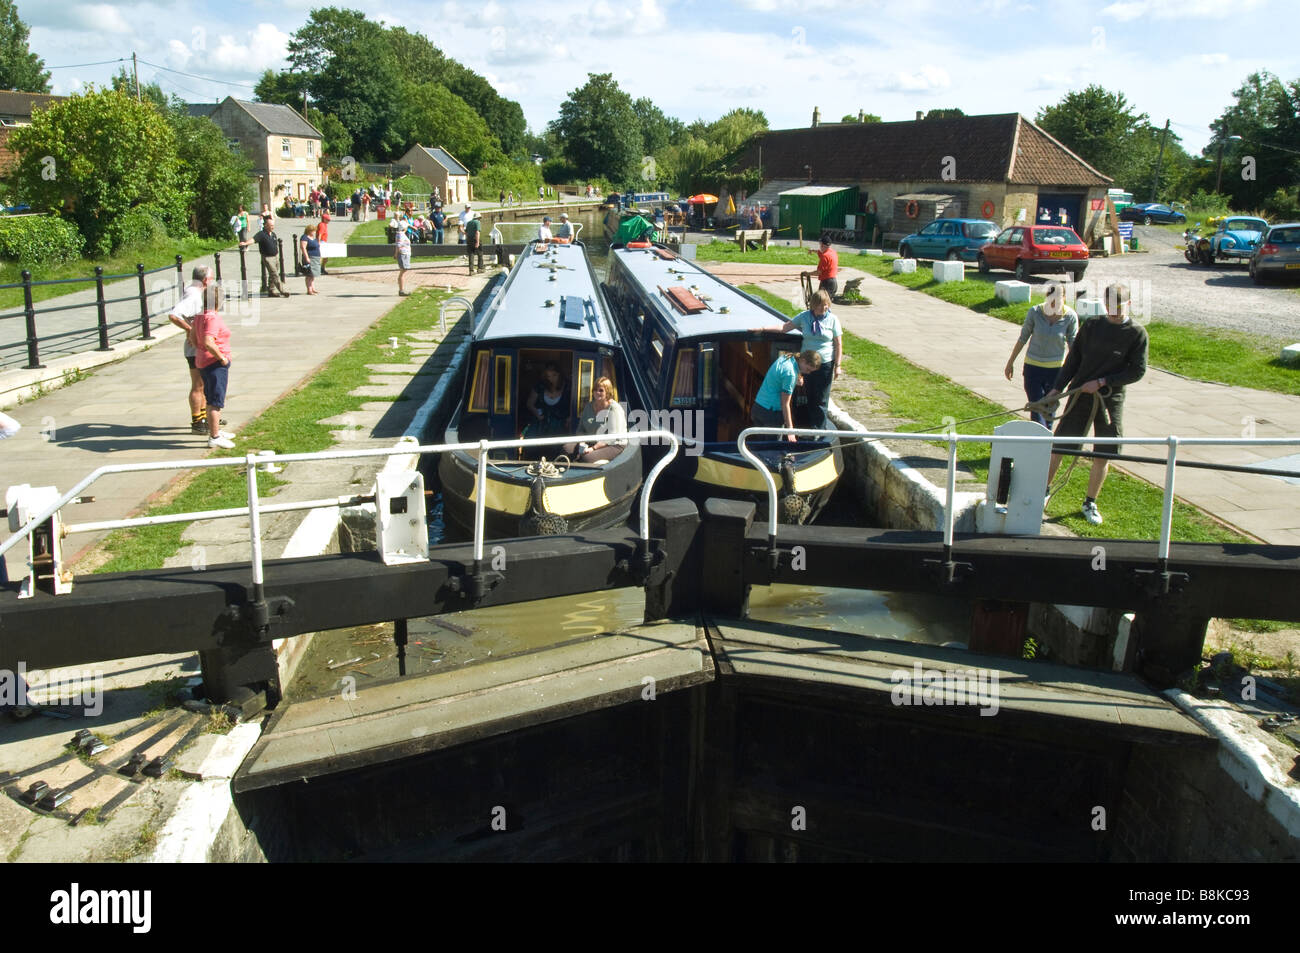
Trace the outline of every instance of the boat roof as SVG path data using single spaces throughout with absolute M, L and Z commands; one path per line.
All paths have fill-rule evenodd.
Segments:
M 754 327 L 770 327 L 775 323 L 789 320 L 785 315 L 745 294 L 691 261 L 678 257 L 661 244 L 647 248 L 610 248 L 611 262 L 617 260 L 644 289 L 648 298 L 656 302 L 662 315 L 675 327 L 678 338 L 710 337 L 725 334 L 748 334 Z M 683 286 L 712 309 L 684 315 L 658 291 Z M 657 251 L 669 255 L 666 260 Z
M 530 243 L 520 256 L 500 292 L 493 300 L 474 332 L 475 342 L 509 339 L 546 339 L 574 344 L 619 346 L 618 340 L 582 243 Z

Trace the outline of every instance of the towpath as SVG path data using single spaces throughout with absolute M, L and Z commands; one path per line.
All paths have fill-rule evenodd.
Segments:
M 846 329 L 1009 409 L 1025 403 L 1019 372 L 1012 382 L 1001 373 L 1019 333 L 1018 326 L 842 266 L 840 281 L 862 276 L 861 293 L 872 301 L 871 306 L 835 306 Z M 1130 436 L 1181 437 L 1300 436 L 1300 397 L 1194 380 L 1152 368 L 1141 382 L 1130 387 L 1125 409 L 1125 430 Z M 1300 454 L 1288 447 L 1179 447 L 1179 459 L 1293 469 L 1298 475 L 1292 479 L 1182 468 L 1177 473 L 1175 494 L 1229 524 L 1270 544 L 1300 544 Z M 709 270 L 735 285 L 752 281 L 792 301 L 797 294 L 800 266 L 702 262 Z M 1164 466 L 1126 463 L 1123 469 L 1163 487 Z M 1153 446 L 1128 452 L 1164 457 L 1165 449 Z M 870 378 L 870 368 L 847 368 L 858 376 Z M 1099 508 L 1106 513 L 1104 489 Z M 849 261 L 851 252 L 845 252 L 841 261 Z

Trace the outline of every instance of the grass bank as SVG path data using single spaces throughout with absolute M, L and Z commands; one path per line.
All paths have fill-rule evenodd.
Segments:
M 241 456 L 251 449 L 273 448 L 282 453 L 320 452 L 332 446 L 337 425 L 320 424 L 321 420 L 361 409 L 361 404 L 387 398 L 352 396 L 351 391 L 370 382 L 369 363 L 404 363 L 411 357 L 405 343 L 394 349 L 387 346 L 390 335 L 404 341 L 406 333 L 428 329 L 430 311 L 447 296 L 441 291 L 426 289 L 415 292 L 336 354 L 308 380 L 253 420 L 237 435 L 235 450 L 217 451 L 216 456 Z M 111 572 L 158 568 L 181 548 L 185 523 L 114 531 L 101 544 L 100 549 L 109 554 L 109 560 L 94 571 Z M 242 467 L 199 471 L 171 501 L 148 509 L 147 515 L 247 506 L 246 478 Z M 259 493 L 267 493 L 284 482 L 269 474 L 258 473 Z
M 82 258 L 71 262 L 52 264 L 33 264 L 25 268 L 31 272 L 33 281 L 61 280 L 78 278 L 87 280 L 74 283 L 33 287 L 32 294 L 34 302 L 76 292 L 94 289 L 94 268 L 102 265 L 105 275 L 135 275 L 137 264 L 142 264 L 148 270 L 174 264 L 178 253 L 186 262 L 231 247 L 236 243 L 233 234 L 229 237 L 214 239 L 189 238 L 181 240 L 165 239 L 146 246 L 137 246 L 104 258 Z M 23 289 L 19 288 L 0 288 L 0 311 L 8 312 L 22 309 L 24 305 Z M 0 265 L 0 284 L 21 283 L 24 266 L 4 260 Z M 93 313 L 88 323 L 94 325 Z M 120 298 L 121 292 L 109 296 Z M 150 282 L 159 276 L 150 276 Z
M 945 417 L 961 420 L 1007 410 L 934 373 L 921 368 L 877 344 L 846 332 L 844 336 L 845 372 L 886 395 L 885 414 L 916 422 L 898 427 L 904 433 L 939 427 Z M 1046 517 L 1060 523 L 1079 536 L 1101 538 L 1157 539 L 1163 494 L 1160 490 L 1143 481 L 1113 470 L 1108 477 L 1102 501 L 1105 524 L 1096 527 L 1084 521 L 1078 509 L 1086 492 L 1088 461 L 1082 459 L 1065 486 L 1052 497 Z M 1180 542 L 1249 542 L 1244 537 L 1220 525 L 1193 506 L 1175 502 L 1171 537 Z M 959 444 L 958 458 L 970 466 L 980 480 L 987 477 L 988 449 L 979 445 Z M 752 284 L 741 289 L 762 299 L 791 317 L 796 311 L 790 303 Z M 995 426 L 1018 415 L 1007 412 L 1004 419 L 993 418 L 955 427 L 958 433 L 987 433 Z
M 1283 363 L 1278 356 L 1285 341 L 1241 332 L 1196 329 L 1154 319 L 1147 327 L 1150 342 L 1149 363 L 1153 366 L 1198 379 L 1288 394 L 1300 394 L 1300 368 Z M 1032 303 L 1004 304 L 995 297 L 995 283 L 1006 275 L 982 275 L 968 270 L 964 282 L 936 283 L 927 264 L 921 261 L 913 274 L 892 274 L 892 256 L 858 255 L 842 263 L 892 282 L 1009 322 L 1020 324 Z

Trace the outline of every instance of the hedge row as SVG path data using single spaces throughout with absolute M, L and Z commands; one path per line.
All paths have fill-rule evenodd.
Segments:
M 12 217 L 0 217 L 0 258 L 15 261 L 24 265 L 70 262 L 80 257 L 84 242 L 75 226 L 56 216 L 25 215 Z

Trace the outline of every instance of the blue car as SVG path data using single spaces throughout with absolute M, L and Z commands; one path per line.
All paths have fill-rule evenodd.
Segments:
M 975 261 L 977 249 L 996 237 L 999 231 L 998 225 L 992 221 L 977 219 L 943 218 L 929 223 L 919 231 L 903 238 L 899 244 L 899 256 L 903 258 L 919 258 Z
M 1138 222 L 1145 225 L 1150 225 L 1154 223 L 1165 224 L 1186 223 L 1186 216 L 1167 205 L 1155 203 L 1144 203 L 1126 207 L 1119 214 L 1120 221 Z
M 1244 216 L 1229 216 L 1219 221 L 1216 232 L 1207 239 L 1203 238 L 1200 243 L 1202 264 L 1208 265 L 1229 260 L 1247 261 L 1251 258 L 1263 235 L 1269 228 L 1268 221 L 1259 218 Z

